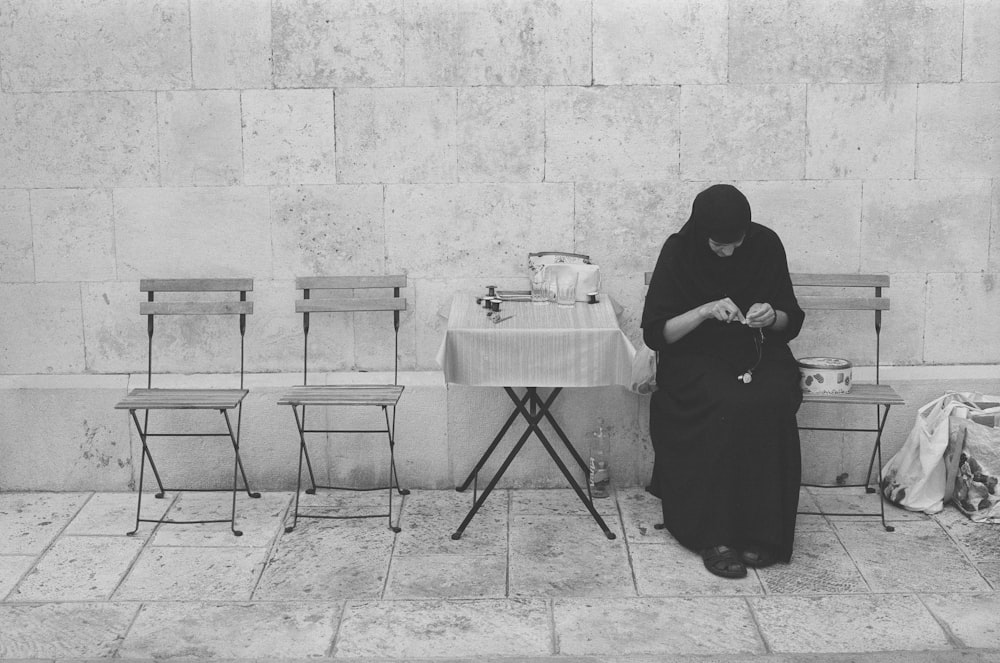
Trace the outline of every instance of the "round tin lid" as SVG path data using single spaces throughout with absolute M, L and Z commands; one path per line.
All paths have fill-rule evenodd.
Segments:
M 850 369 L 852 366 L 851 362 L 845 359 L 828 357 L 806 357 L 798 359 L 798 365 L 804 368 L 837 370 Z

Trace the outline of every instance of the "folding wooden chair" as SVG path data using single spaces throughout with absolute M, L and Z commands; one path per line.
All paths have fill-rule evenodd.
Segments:
M 148 351 L 147 364 L 147 388 L 134 389 L 113 407 L 128 410 L 137 430 L 142 446 L 135 529 L 127 533 L 134 536 L 141 522 L 185 524 L 200 523 L 229 522 L 234 535 L 241 536 L 242 532 L 235 527 L 236 496 L 238 488 L 238 475 L 242 476 L 243 486 L 250 497 L 259 498 L 261 493 L 252 492 L 243 467 L 239 446 L 242 402 L 248 392 L 243 386 L 244 368 L 244 343 L 247 315 L 253 312 L 253 303 L 246 300 L 246 294 L 253 289 L 253 279 L 152 279 L 140 281 L 140 292 L 147 292 L 147 301 L 140 303 L 140 314 L 147 316 Z M 229 519 L 189 520 L 184 521 L 141 518 L 145 465 L 148 460 L 160 491 L 154 497 L 162 499 L 166 491 L 147 443 L 151 437 L 229 437 L 235 454 L 233 474 L 231 515 Z M 207 316 L 212 315 L 238 315 L 240 336 L 240 389 L 152 389 L 152 366 L 154 318 L 159 315 Z M 149 417 L 150 410 L 218 410 L 224 419 L 226 432 L 150 432 Z M 156 293 L 178 293 L 239 292 L 239 301 L 154 301 Z M 175 491 L 221 491 L 229 488 L 170 488 Z M 232 409 L 238 410 L 235 433 L 229 414 Z M 137 415 L 138 410 L 145 411 L 142 424 Z
M 290 388 L 277 403 L 291 406 L 300 440 L 296 495 L 293 524 L 285 528 L 286 533 L 293 531 L 299 518 L 341 519 L 387 517 L 389 528 L 395 532 L 401 531 L 392 518 L 393 491 L 406 496 L 410 490 L 400 489 L 394 458 L 395 409 L 405 387 L 398 385 L 398 338 L 400 311 L 406 310 L 406 300 L 400 297 L 400 288 L 406 286 L 406 275 L 360 276 L 310 277 L 296 279 L 296 288 L 302 290 L 302 299 L 296 302 L 296 311 L 303 315 L 303 385 Z M 308 385 L 308 340 L 311 313 L 352 313 L 361 311 L 392 311 L 394 332 L 393 384 Z M 388 485 L 370 488 L 317 485 L 306 443 L 306 434 L 332 434 L 386 433 L 390 452 Z M 300 511 L 299 500 L 301 490 L 303 458 L 308 471 L 311 487 L 306 489 L 307 494 L 315 494 L 317 488 L 329 490 L 364 491 L 387 490 L 389 499 L 388 514 L 342 515 Z M 306 428 L 306 405 L 311 406 L 365 406 L 381 408 L 385 423 L 384 429 Z M 310 297 L 312 290 L 334 290 L 341 296 L 315 299 Z M 374 296 L 368 291 L 393 288 L 393 296 Z

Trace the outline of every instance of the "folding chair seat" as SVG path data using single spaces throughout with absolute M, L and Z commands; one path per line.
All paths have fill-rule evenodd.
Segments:
M 295 505 L 292 525 L 285 527 L 286 532 L 294 531 L 298 518 L 343 519 L 387 517 L 390 530 L 398 533 L 401 529 L 393 523 L 393 491 L 405 496 L 410 491 L 400 488 L 394 460 L 395 436 L 395 410 L 405 387 L 398 384 L 398 339 L 400 311 L 406 310 L 406 300 L 400 296 L 400 289 L 406 286 L 406 275 L 374 276 L 305 277 L 296 279 L 296 288 L 302 291 L 302 298 L 296 302 L 296 311 L 303 317 L 303 385 L 292 387 L 279 399 L 278 404 L 291 406 L 299 436 L 299 453 Z M 308 361 L 310 317 L 316 313 L 351 314 L 365 311 L 393 311 L 393 384 L 361 384 L 309 385 Z M 306 434 L 360 434 L 386 434 L 389 448 L 388 485 L 375 487 L 337 486 L 317 484 L 306 442 Z M 317 489 L 355 491 L 388 490 L 388 512 L 375 514 L 334 514 L 328 509 L 311 508 L 307 513 L 300 506 L 303 460 L 308 471 L 310 486 L 304 491 L 312 496 Z M 359 429 L 343 428 L 309 428 L 306 423 L 306 407 L 375 407 L 381 409 L 385 427 Z M 332 297 L 311 298 L 313 290 L 334 291 Z M 371 292 L 392 288 L 392 297 Z
M 239 443 L 243 401 L 249 391 L 243 388 L 244 368 L 244 342 L 247 316 L 253 312 L 253 303 L 246 300 L 246 294 L 253 289 L 253 279 L 150 279 L 140 281 L 140 292 L 147 292 L 147 301 L 140 303 L 140 314 L 147 316 L 148 349 L 147 354 L 147 387 L 132 389 L 127 396 L 115 405 L 115 409 L 128 410 L 139 436 L 142 446 L 135 529 L 127 533 L 132 536 L 138 531 L 140 521 L 160 524 L 228 522 L 234 535 L 243 535 L 235 526 L 236 501 L 238 478 L 242 476 L 243 488 L 251 498 L 258 498 L 261 494 L 251 491 L 241 459 Z M 228 437 L 234 452 L 231 513 L 229 519 L 183 520 L 147 519 L 141 517 L 145 467 L 147 460 L 160 490 L 154 497 L 162 499 L 166 491 L 150 450 L 149 439 L 155 437 Z M 234 315 L 239 317 L 240 355 L 239 389 L 152 388 L 154 320 L 156 316 L 211 316 Z M 222 416 L 225 425 L 224 432 L 150 432 L 149 417 L 152 410 L 217 410 Z M 194 293 L 225 293 L 231 300 L 155 301 L 155 293 L 184 293 L 189 297 Z M 224 491 L 230 488 L 169 488 L 174 491 Z M 234 430 L 230 415 L 236 409 L 236 425 Z M 231 293 L 239 293 L 239 300 L 233 300 Z M 142 423 L 136 413 L 143 410 Z

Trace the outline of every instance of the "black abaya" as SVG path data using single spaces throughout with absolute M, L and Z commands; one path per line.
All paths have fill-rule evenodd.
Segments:
M 783 562 L 791 557 L 801 469 L 796 413 L 801 402 L 800 373 L 787 343 L 799 333 L 804 317 L 793 293 L 783 246 L 774 231 L 749 221 L 748 205 L 742 243 L 730 257 L 719 257 L 707 245 L 711 224 L 700 215 L 697 201 L 690 221 L 664 244 L 647 292 L 642 324 L 646 345 L 659 352 L 657 390 L 651 398 L 650 433 L 656 455 L 651 490 L 661 498 L 665 526 L 681 544 L 695 551 L 716 545 L 768 547 Z M 760 345 L 760 332 L 738 322 L 705 321 L 679 340 L 668 344 L 663 336 L 665 321 L 725 296 L 733 300 L 745 315 L 753 303 L 766 303 L 788 315 L 788 325 L 781 331 L 766 329 Z M 752 367 L 752 380 L 746 384 L 736 378 Z

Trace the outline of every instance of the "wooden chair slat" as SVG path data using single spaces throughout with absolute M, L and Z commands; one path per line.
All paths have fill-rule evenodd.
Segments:
M 401 288 L 406 286 L 406 275 L 391 275 L 377 276 L 364 275 L 360 276 L 325 276 L 303 277 L 296 278 L 296 289 L 349 289 L 382 288 Z
M 237 407 L 248 393 L 246 389 L 132 389 L 128 395 L 114 406 L 115 409 L 231 409 Z
M 905 400 L 897 394 L 890 385 L 883 384 L 854 383 L 848 393 L 842 394 L 803 393 L 803 402 L 870 405 L 905 405 Z
M 891 301 L 886 297 L 875 297 L 867 298 L 818 296 L 806 295 L 797 297 L 798 305 L 804 310 L 861 310 L 870 311 L 889 310 Z
M 886 274 L 829 274 L 807 273 L 791 273 L 792 286 L 816 286 L 839 287 L 890 287 L 890 277 Z
M 222 315 L 253 314 L 253 301 L 203 302 L 150 302 L 140 302 L 140 315 Z
M 344 298 L 340 299 L 326 298 L 297 300 L 296 305 L 296 312 L 302 313 L 307 312 L 340 312 L 373 311 L 406 310 L 406 298 Z
M 205 278 L 201 279 L 140 279 L 140 292 L 224 292 L 253 291 L 253 279 L 247 278 Z
M 291 405 L 396 405 L 405 387 L 400 385 L 319 385 L 294 387 L 284 394 L 278 399 L 278 404 Z

